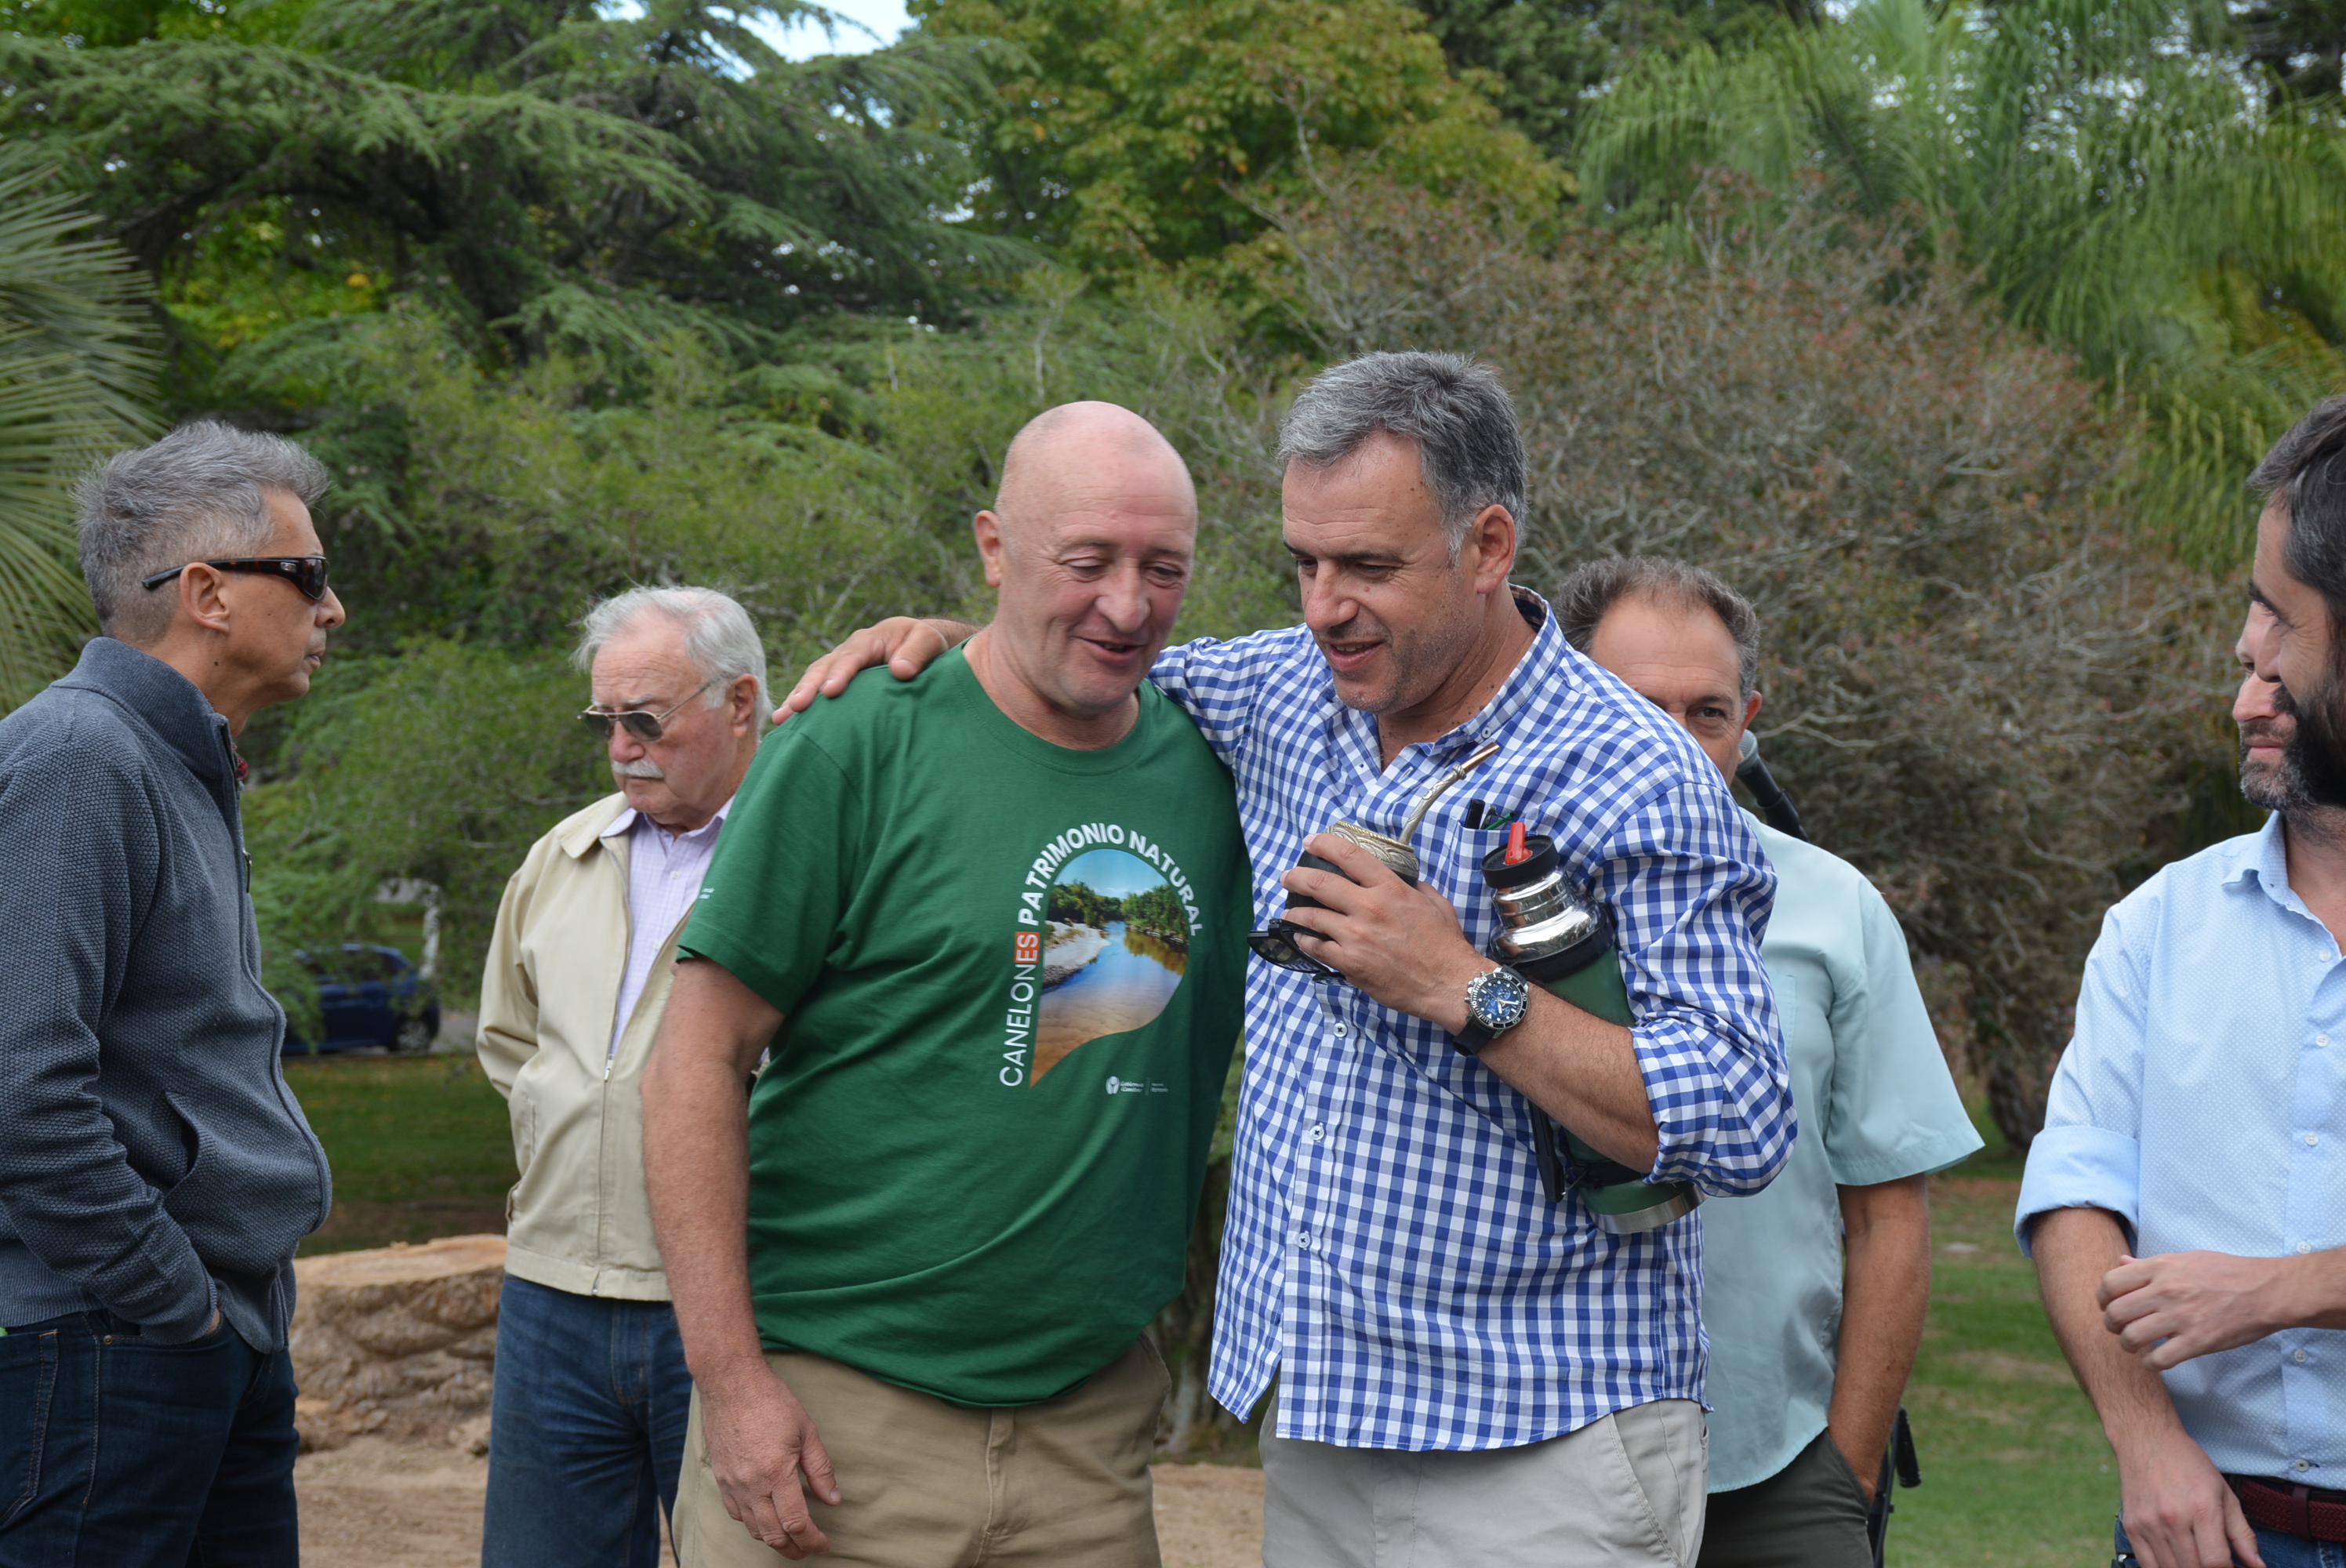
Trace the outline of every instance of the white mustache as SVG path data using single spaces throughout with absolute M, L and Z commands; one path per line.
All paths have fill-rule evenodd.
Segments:
M 622 761 L 613 761 L 610 765 L 613 775 L 619 779 L 665 779 L 664 771 L 650 759 L 647 757 Z

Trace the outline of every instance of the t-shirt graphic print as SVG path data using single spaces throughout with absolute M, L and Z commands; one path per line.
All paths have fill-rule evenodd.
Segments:
M 1144 834 L 1115 823 L 1093 822 L 1070 830 L 1046 845 L 1025 880 L 1030 888 L 1047 872 L 1042 891 L 1022 893 L 1012 984 L 1012 1013 L 1033 1013 L 1031 1067 L 1005 1061 L 1005 1082 L 1022 1070 L 1036 1082 L 1087 1042 L 1143 1028 L 1161 1014 L 1181 983 L 1188 957 L 1195 890 L 1176 861 Z M 1146 1092 L 1146 1084 L 1126 1084 L 1131 1093 Z
M 973 1406 L 1015 1405 L 1051 1398 L 1116 1359 L 1180 1287 L 1188 1237 L 1241 1013 L 1250 877 L 1228 775 L 1182 712 L 1145 685 L 1134 729 L 1114 746 L 1089 751 L 1052 747 L 1003 716 L 957 651 L 907 684 L 876 669 L 770 736 L 738 795 L 680 950 L 719 963 L 786 1015 L 751 1095 L 750 1245 L 752 1300 L 765 1343 L 824 1355 L 888 1380 Z

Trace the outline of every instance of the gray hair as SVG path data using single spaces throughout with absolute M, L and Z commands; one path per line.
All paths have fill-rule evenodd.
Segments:
M 2315 407 L 2277 443 L 2251 473 L 2249 484 L 2283 507 L 2289 521 L 2282 562 L 2290 575 L 2321 594 L 2333 622 L 2346 624 L 2346 396 L 2330 398 Z M 2346 658 L 2346 648 L 2332 645 L 2332 659 Z
M 1519 425 L 1509 396 L 1494 371 L 1460 355 L 1411 351 L 1369 353 L 1321 372 L 1300 392 L 1282 420 L 1277 460 L 1282 474 L 1291 462 L 1323 470 L 1342 462 L 1380 431 L 1410 442 L 1418 449 L 1423 476 L 1440 504 L 1454 562 L 1474 516 L 1492 504 L 1504 505 L 1521 525 L 1525 514 L 1526 458 Z
M 1581 565 L 1562 582 L 1553 597 L 1560 632 L 1573 647 L 1586 655 L 1603 618 L 1623 597 L 1647 596 L 1681 610 L 1708 609 L 1724 624 L 1737 649 L 1739 697 L 1747 702 L 1756 690 L 1760 636 L 1760 620 L 1749 603 L 1711 571 L 1677 559 L 1648 555 L 1605 557 Z
M 727 689 L 743 674 L 756 677 L 758 712 L 760 722 L 770 710 L 767 653 L 749 614 L 735 599 L 717 590 L 697 586 L 641 586 L 602 599 L 590 607 L 581 621 L 583 636 L 573 659 L 579 669 L 590 672 L 597 654 L 638 617 L 648 614 L 661 616 L 684 632 L 686 655 L 703 676 L 717 684 L 705 700 L 708 707 L 722 705 Z
M 215 421 L 195 421 L 181 426 L 150 445 L 117 453 L 83 477 L 76 486 L 81 569 L 101 626 L 109 635 L 142 647 L 158 641 L 168 628 L 177 596 L 141 589 L 143 577 L 194 561 L 266 551 L 275 538 L 264 493 L 285 490 L 313 507 L 329 487 L 327 468 L 307 451 L 281 436 L 242 431 Z

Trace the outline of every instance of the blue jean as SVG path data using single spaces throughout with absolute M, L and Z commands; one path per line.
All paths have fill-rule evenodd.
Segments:
M 2346 1543 L 2320 1543 L 2291 1534 L 2252 1526 L 2259 1553 L 2268 1568 L 2346 1568 Z M 2132 1548 L 2121 1523 L 2115 1528 L 2116 1551 L 2121 1558 L 2128 1554 Z
M 690 1382 L 673 1312 L 668 1304 L 580 1296 L 506 1276 L 500 1302 L 483 1553 L 483 1568 L 572 1568 L 583 1564 L 656 1568 L 659 1554 L 659 1513 L 673 1509 L 689 1410 Z
M 0 1336 L 0 1568 L 102 1563 L 115 1568 L 297 1568 L 300 1550 L 292 1471 L 299 1444 L 294 1420 L 294 1381 L 288 1354 L 255 1352 L 225 1323 L 199 1340 L 170 1346 L 147 1343 L 135 1326 L 107 1312 L 89 1310 L 10 1329 Z

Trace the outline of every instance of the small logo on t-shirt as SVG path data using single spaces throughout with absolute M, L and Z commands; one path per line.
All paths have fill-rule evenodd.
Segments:
M 1117 1075 L 1110 1074 L 1106 1081 L 1106 1092 L 1112 1096 L 1119 1092 L 1120 1081 Z
M 1117 1075 L 1109 1075 L 1106 1081 L 1106 1093 L 1110 1095 L 1144 1093 L 1150 1087 L 1138 1081 L 1126 1080 Z M 1162 1085 L 1157 1085 L 1157 1092 L 1165 1092 Z

